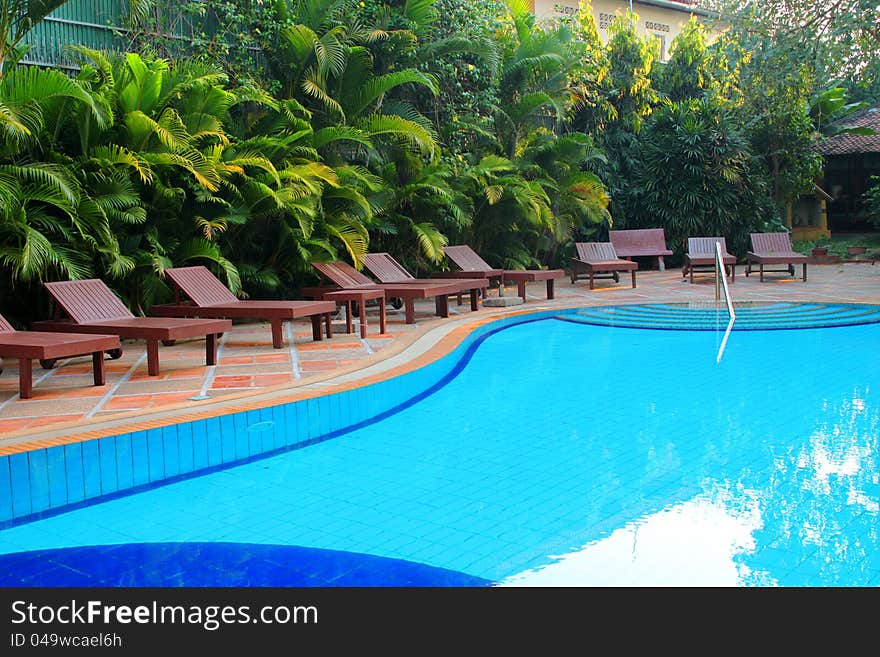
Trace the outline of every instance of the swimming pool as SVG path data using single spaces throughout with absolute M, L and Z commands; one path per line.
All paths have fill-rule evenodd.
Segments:
M 875 307 L 812 306 L 811 314 L 869 311 L 867 317 L 824 328 L 738 331 L 730 339 L 720 363 L 716 358 L 721 336 L 718 330 L 657 330 L 622 327 L 623 309 L 610 326 L 581 311 L 539 315 L 535 321 L 511 321 L 474 335 L 436 385 L 400 390 L 410 400 L 397 409 L 305 445 L 135 490 L 6 520 L 0 533 L 0 581 L 3 585 L 328 586 L 680 586 L 871 586 L 880 584 L 878 437 L 880 433 L 880 331 Z M 688 318 L 679 328 L 695 328 L 693 309 L 657 305 L 640 307 L 649 316 L 663 311 Z M 790 318 L 807 307 L 783 303 L 773 311 Z M 247 435 L 258 436 L 270 421 L 250 423 Z M 15 472 L 0 495 L 14 498 Z

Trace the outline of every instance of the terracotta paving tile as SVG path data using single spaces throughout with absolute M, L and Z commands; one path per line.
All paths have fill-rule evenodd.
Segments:
M 81 414 L 70 414 L 68 415 L 64 415 L 46 416 L 34 418 L 29 426 L 29 428 L 44 426 L 55 423 L 62 422 L 73 421 L 82 419 L 83 415 Z
M 136 381 L 129 381 L 123 384 L 116 390 L 116 394 L 124 395 L 129 394 L 149 394 L 175 392 L 186 392 L 199 390 L 203 384 L 204 379 L 200 378 L 198 379 L 148 379 Z
M 32 422 L 34 418 L 30 417 L 22 418 L 0 419 L 0 433 L 16 431 L 24 428 Z
M 311 361 L 304 361 L 300 363 L 301 367 L 303 371 L 330 370 L 337 367 L 337 360 L 313 360 Z
M 254 385 L 257 387 L 272 386 L 288 383 L 294 380 L 293 375 L 283 374 L 267 374 L 263 375 L 258 375 L 254 376 Z
M 123 395 L 112 398 L 104 404 L 103 409 L 108 410 L 113 409 L 117 410 L 122 409 L 137 409 L 144 408 L 150 404 L 152 397 L 151 395 Z
M 260 354 L 255 357 L 255 363 L 290 363 L 290 355 L 286 352 L 282 353 Z
M 304 345 L 297 345 L 297 350 L 300 351 L 322 350 L 335 349 L 362 349 L 360 342 L 353 342 L 349 341 L 343 342 L 321 341 L 323 342 L 315 342 Z
M 222 357 L 219 362 L 220 365 L 234 365 L 245 364 L 249 365 L 254 363 L 255 356 L 228 356 L 226 357 Z
M 94 397 L 103 397 L 110 389 L 108 385 L 98 386 L 93 385 L 93 380 L 78 387 L 34 387 L 32 399 L 37 400 Z
M 203 378 L 205 375 L 205 366 L 194 368 L 183 368 L 169 371 L 165 378 L 173 379 L 186 378 Z
M 245 387 L 251 387 L 251 376 L 219 376 L 214 378 L 213 387 L 218 388 Z
M 59 368 L 55 374 L 55 376 L 59 376 L 91 374 L 92 370 L 91 363 L 87 364 L 80 364 L 76 365 L 70 364 L 64 364 L 64 368 Z

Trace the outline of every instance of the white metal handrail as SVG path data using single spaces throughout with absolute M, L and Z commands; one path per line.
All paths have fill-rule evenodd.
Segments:
M 715 294 L 716 302 L 720 300 L 721 292 L 723 291 L 729 317 L 729 321 L 716 357 L 716 362 L 720 362 L 730 333 L 735 322 L 736 316 L 726 278 L 726 274 L 720 242 L 715 241 L 715 267 L 716 287 Z

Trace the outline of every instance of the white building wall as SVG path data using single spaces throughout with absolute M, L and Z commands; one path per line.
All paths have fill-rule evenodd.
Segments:
M 637 29 L 642 35 L 652 34 L 661 41 L 660 57 L 661 61 L 667 61 L 669 54 L 669 49 L 673 40 L 681 31 L 692 15 L 696 15 L 697 19 L 703 21 L 708 19 L 696 8 L 682 3 L 674 8 L 659 7 L 634 0 L 632 4 L 633 11 L 638 17 Z M 629 8 L 629 2 L 618 0 L 592 0 L 592 12 L 597 24 L 601 38 L 606 41 L 608 37 L 607 26 L 617 13 L 624 14 Z M 556 18 L 575 15 L 578 10 L 578 0 L 533 0 L 534 12 L 537 18 Z

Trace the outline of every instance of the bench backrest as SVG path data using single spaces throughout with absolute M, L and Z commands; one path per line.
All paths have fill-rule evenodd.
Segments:
M 54 300 L 68 315 L 76 323 L 98 322 L 107 320 L 128 319 L 135 317 L 132 313 L 106 284 L 100 278 L 83 280 L 48 282 L 43 284 Z
M 791 253 L 793 250 L 789 234 L 785 232 L 777 233 L 753 233 L 750 235 L 753 253 Z
M 665 232 L 663 228 L 609 230 L 609 238 L 619 256 L 624 257 L 636 255 L 666 255 L 671 253 L 666 244 Z
M 470 247 L 466 245 L 458 245 L 442 247 L 444 252 L 462 271 L 471 271 L 476 272 L 494 269 L 487 263 Z
M 592 242 L 588 243 L 578 242 L 576 246 L 579 259 L 585 262 L 598 262 L 615 260 L 619 259 L 618 255 L 613 245 L 609 242 Z
M 189 266 L 191 267 L 169 268 L 165 272 L 177 287 L 198 306 L 209 306 L 213 305 L 235 303 L 239 301 L 231 291 L 209 270 L 203 266 Z
M 696 255 L 704 256 L 715 255 L 715 244 L 720 242 L 722 255 L 727 253 L 726 241 L 724 237 L 692 237 L 687 239 L 688 247 L 688 252 L 691 256 Z
M 375 287 L 376 283 L 364 274 L 356 269 L 351 265 L 342 261 L 333 261 L 331 262 L 313 262 L 312 267 L 326 280 L 344 289 L 353 289 L 371 287 Z
M 363 256 L 364 264 L 377 279 L 383 283 L 409 282 L 415 280 L 413 276 L 407 272 L 389 253 L 368 253 Z

